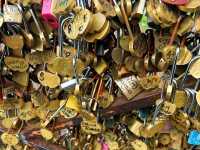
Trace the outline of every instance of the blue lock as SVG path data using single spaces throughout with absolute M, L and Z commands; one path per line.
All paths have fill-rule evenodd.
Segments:
M 189 135 L 188 140 L 188 144 L 195 145 L 200 145 L 200 132 L 196 130 L 194 130 L 190 132 Z

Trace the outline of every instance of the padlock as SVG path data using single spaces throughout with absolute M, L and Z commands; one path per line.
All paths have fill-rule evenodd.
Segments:
M 173 115 L 175 113 L 176 109 L 176 105 L 174 103 L 174 98 L 177 87 L 177 84 L 175 80 L 174 79 L 176 68 L 176 64 L 180 49 L 177 47 L 176 51 L 176 55 L 174 56 L 172 70 L 169 81 L 166 81 L 162 87 L 161 98 L 156 101 L 156 107 L 153 116 L 152 122 L 154 123 L 160 111 L 166 115 Z M 167 100 L 171 102 L 164 101 Z
M 170 64 L 171 62 L 172 64 L 173 58 L 174 54 L 175 56 L 176 50 L 175 45 L 173 45 L 173 43 L 177 34 L 177 31 L 180 25 L 181 19 L 182 21 L 182 16 L 179 16 L 179 17 L 173 30 L 173 32 L 170 38 L 168 45 L 163 48 L 161 52 L 163 57 L 166 62 Z
M 5 0 L 5 4 L 3 6 L 4 18 L 4 22 L 17 23 L 22 23 L 22 15 L 19 10 L 17 6 L 18 5 L 11 5 L 9 4 L 8 6 L 8 0 Z M 20 4 L 20 0 L 18 0 L 17 3 Z
M 130 41 L 127 43 L 129 43 L 128 50 L 132 53 L 134 54 L 134 49 L 133 51 L 132 46 L 134 39 L 133 33 L 131 29 L 127 15 L 125 11 L 124 0 L 121 0 L 121 9 L 122 15 L 126 25 L 130 38 Z
M 151 0 L 147 2 L 147 11 L 149 15 L 150 17 L 151 15 L 151 19 L 155 24 L 159 24 L 159 25 L 164 28 L 167 27 L 171 26 L 177 21 L 177 17 L 178 17 L 175 11 L 171 11 L 169 7 L 165 4 L 162 2 L 158 0 L 154 1 L 155 0 Z M 165 18 L 167 17 L 165 16 L 171 16 L 169 17 Z
M 198 1 L 192 0 L 188 1 L 185 5 L 179 5 L 178 7 L 181 11 L 186 12 L 194 12 L 198 9 L 200 5 L 199 5 Z
M 104 59 L 101 58 L 98 62 L 97 60 L 97 64 L 94 66 L 94 70 L 100 75 L 102 74 L 107 70 L 108 66 Z
M 119 29 L 115 32 L 117 32 L 116 39 L 117 37 L 117 42 L 116 46 L 112 51 L 112 55 L 111 53 L 113 61 L 117 64 L 120 65 L 122 65 L 124 58 L 124 52 L 125 54 L 124 49 L 123 50 L 120 46 L 120 29 Z
M 126 97 L 129 101 L 130 100 L 140 93 L 142 90 L 142 89 L 138 82 L 137 78 L 133 75 L 131 76 L 129 76 L 121 79 L 115 80 L 115 82 L 122 92 Z
M 22 50 L 24 46 L 24 41 L 23 36 L 18 33 L 15 27 L 16 26 L 11 26 L 10 24 L 6 25 L 8 26 L 8 30 L 10 33 L 10 35 L 7 35 L 1 31 L 0 32 L 3 38 L 2 39 L 4 43 L 7 47 L 12 49 L 13 50 L 12 53 L 14 56 L 21 57 L 22 55 Z
M 42 18 L 52 26 L 52 28 L 57 29 L 59 26 L 58 20 L 56 16 L 56 14 L 55 16 L 52 12 L 52 7 L 53 1 L 55 4 L 54 0 L 43 0 L 42 3 L 42 8 L 41 15 L 42 13 Z
M 107 74 L 103 77 L 105 77 L 107 81 L 104 82 L 106 82 L 105 85 L 106 90 L 104 89 L 101 95 L 100 97 L 99 95 L 99 106 L 105 109 L 106 108 L 108 108 L 114 101 L 113 86 L 113 80 L 111 75 L 109 74 Z
M 121 10 L 119 6 L 115 0 L 113 0 L 114 4 L 114 8 L 117 16 L 119 20 L 123 25 L 124 21 Z

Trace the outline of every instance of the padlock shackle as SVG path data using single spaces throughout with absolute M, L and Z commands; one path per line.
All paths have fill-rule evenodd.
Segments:
M 87 7 L 86 3 L 88 3 L 84 0 L 76 0 L 77 6 L 78 6 L 82 8 L 86 8 Z
M 194 48 L 193 48 L 192 52 L 191 50 L 192 53 L 195 52 L 200 49 L 200 44 L 199 44 Z
M 63 27 L 65 22 L 70 20 L 71 18 L 72 17 L 68 16 L 64 18 L 62 17 L 64 16 L 60 16 L 59 18 L 59 22 L 60 24 L 58 30 L 58 35 L 59 49 L 59 54 L 58 55 L 62 57 L 64 53 L 63 50 Z
M 108 91 L 110 95 L 111 94 L 113 85 L 113 79 L 111 75 L 109 74 L 107 74 L 103 77 L 106 77 L 107 81 L 105 84 L 105 87 L 108 87 Z
M 177 47 L 176 52 L 174 57 L 173 64 L 172 71 L 170 79 L 170 85 L 174 84 L 173 83 L 174 76 L 176 71 L 176 64 L 180 51 L 180 47 Z
M 19 3 L 15 5 L 17 6 L 19 11 L 22 16 L 22 20 L 24 27 L 25 31 L 28 32 L 29 32 L 29 29 L 27 24 L 26 21 L 25 17 L 23 13 L 23 8 L 22 10 L 21 4 L 20 5 Z
M 172 91 L 171 100 L 173 104 L 175 99 L 176 90 L 178 86 L 176 80 L 173 80 L 172 85 L 173 83 L 173 88 L 174 90 Z
M 77 74 L 77 70 L 76 66 L 77 62 L 77 57 L 75 55 L 73 58 L 73 67 L 74 75 L 78 85 L 80 84 L 79 78 Z
M 43 33 L 37 20 L 35 13 L 34 13 L 32 8 L 29 9 L 29 10 L 31 14 L 31 15 L 33 18 L 34 22 L 36 25 L 37 29 L 39 33 Z
M 189 90 L 188 89 L 187 87 L 186 89 L 184 89 L 185 92 L 187 96 L 187 103 L 184 107 L 183 111 L 184 111 L 186 114 L 189 106 L 188 103 L 189 105 L 189 100 L 191 96 L 191 94 Z
M 121 12 L 126 25 L 129 35 L 132 41 L 134 38 L 133 33 L 130 26 L 128 18 L 126 13 L 124 4 L 124 0 L 121 0 Z
M 195 99 L 196 91 L 192 89 L 188 89 L 188 91 L 189 91 L 192 98 L 191 104 L 190 105 L 188 109 L 188 114 L 190 114 L 191 113 L 195 103 Z

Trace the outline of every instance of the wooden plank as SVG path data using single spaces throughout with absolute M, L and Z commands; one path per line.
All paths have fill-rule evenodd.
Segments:
M 154 105 L 156 100 L 159 98 L 160 98 L 161 93 L 161 89 L 154 89 L 156 90 L 142 92 L 142 93 L 135 97 L 131 100 L 126 100 L 128 99 L 124 96 L 118 97 L 110 107 L 104 110 L 103 111 L 103 117 L 107 117 L 115 115 L 122 113 L 130 112 L 131 110 L 136 109 L 148 107 Z

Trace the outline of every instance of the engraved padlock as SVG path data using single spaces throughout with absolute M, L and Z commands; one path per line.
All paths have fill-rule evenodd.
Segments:
M 56 16 L 56 15 L 53 14 L 52 9 L 53 0 L 43 0 L 42 3 L 42 10 L 41 14 L 42 12 L 42 17 L 44 20 L 45 21 L 49 23 L 52 28 L 57 29 L 59 27 L 58 20 Z

